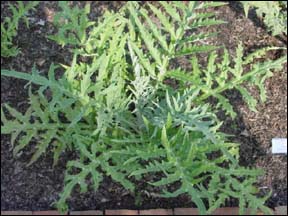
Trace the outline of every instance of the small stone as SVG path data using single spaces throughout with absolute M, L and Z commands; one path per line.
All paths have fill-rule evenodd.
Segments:
M 44 12 L 46 16 L 47 21 L 52 23 L 54 18 L 55 12 L 53 9 L 50 9 L 46 7 L 44 8 Z
M 44 26 L 45 25 L 45 21 L 41 19 L 37 22 L 36 21 L 36 25 L 39 25 Z
M 103 198 L 99 201 L 102 203 L 108 202 L 109 200 L 105 198 Z
M 249 133 L 246 129 L 244 130 L 239 134 L 243 136 L 249 137 Z
M 45 62 L 47 60 L 40 58 L 42 59 L 39 59 L 36 61 L 37 65 L 42 66 Z

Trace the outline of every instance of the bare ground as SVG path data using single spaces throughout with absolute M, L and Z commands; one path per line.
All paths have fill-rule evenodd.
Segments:
M 258 106 L 259 113 L 254 113 L 249 110 L 237 92 L 231 91 L 226 93 L 238 113 L 237 119 L 233 121 L 229 118 L 219 115 L 225 123 L 221 130 L 234 135 L 233 140 L 241 144 L 241 165 L 263 168 L 266 173 L 263 177 L 259 179 L 258 185 L 263 191 L 272 190 L 273 193 L 267 204 L 271 207 L 282 205 L 287 205 L 287 156 L 276 156 L 271 154 L 271 138 L 276 137 L 287 137 L 287 64 L 284 70 L 275 74 L 272 78 L 268 79 L 266 83 L 268 98 L 266 103 Z M 15 158 L 13 159 L 9 137 L 1 135 L 1 210 L 42 210 L 51 209 L 51 204 L 57 200 L 58 194 L 62 190 L 65 165 L 68 159 L 74 156 L 72 152 L 66 152 L 61 159 L 59 165 L 52 169 L 52 155 L 48 154 L 29 167 L 25 167 L 32 153 L 32 148 L 28 148 Z M 14 42 L 21 48 L 21 52 L 16 58 L 1 58 L 1 68 L 30 72 L 34 62 L 40 71 L 46 73 L 51 62 L 67 64 L 71 59 L 70 49 L 62 48 L 45 37 L 55 31 L 50 21 L 53 11 L 57 11 L 57 3 L 46 1 L 40 3 L 36 11 L 32 11 L 28 16 L 31 24 L 29 30 L 23 25 L 19 25 L 19 33 Z M 155 190 L 146 185 L 144 181 L 138 185 L 139 193 L 132 195 L 109 178 L 105 178 L 98 191 L 91 191 L 80 195 L 76 192 L 69 202 L 72 210 L 127 208 L 160 208 L 189 207 L 193 206 L 188 197 L 183 195 L 174 199 L 162 199 L 155 197 Z M 287 47 L 287 41 L 270 36 L 254 17 L 245 18 L 239 5 L 232 4 L 214 10 L 218 17 L 229 23 L 216 28 L 219 35 L 208 43 L 219 44 L 224 44 L 233 55 L 238 42 L 242 41 L 247 51 L 270 45 Z M 24 111 L 27 107 L 27 89 L 23 89 L 26 82 L 16 79 L 1 77 L 1 104 L 8 103 L 19 110 Z M 96 18 L 102 15 L 106 8 L 118 10 L 122 3 L 114 2 L 92 2 L 92 9 L 91 18 Z M 1 2 L 1 14 L 7 14 L 7 2 Z M 283 53 L 275 52 L 266 57 L 276 58 Z M 232 200 L 225 204 L 230 207 L 238 204 Z M 258 92 L 251 88 L 254 97 L 258 97 Z

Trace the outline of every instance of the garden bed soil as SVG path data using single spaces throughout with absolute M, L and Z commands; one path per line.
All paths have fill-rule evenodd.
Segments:
M 235 107 L 238 114 L 237 120 L 233 120 L 219 113 L 219 117 L 225 122 L 221 130 L 234 136 L 232 140 L 240 144 L 241 164 L 246 166 L 262 168 L 267 173 L 259 179 L 258 184 L 263 193 L 272 190 L 272 195 L 267 203 L 269 207 L 287 205 L 287 156 L 271 155 L 271 138 L 276 137 L 287 137 L 287 63 L 282 71 L 275 73 L 273 77 L 268 79 L 266 83 L 268 98 L 267 102 L 258 106 L 258 113 L 251 112 L 247 107 L 237 92 L 233 91 L 227 92 L 227 96 Z M 1 135 L 1 210 L 43 210 L 52 209 L 51 204 L 58 200 L 58 193 L 62 190 L 65 166 L 66 162 L 74 156 L 72 152 L 66 152 L 61 158 L 57 166 L 52 168 L 53 159 L 51 154 L 44 155 L 33 165 L 26 167 L 34 148 L 27 148 L 13 159 L 9 136 Z M 46 73 L 51 63 L 69 64 L 72 56 L 68 48 L 62 48 L 46 38 L 47 35 L 52 34 L 55 30 L 51 22 L 54 13 L 57 9 L 57 2 L 44 1 L 37 6 L 37 10 L 30 12 L 28 16 L 31 24 L 29 29 L 23 25 L 19 26 L 18 35 L 15 39 L 15 43 L 21 48 L 21 52 L 17 57 L 9 58 L 1 58 L 1 68 L 30 72 L 34 62 L 41 73 Z M 138 193 L 133 195 L 109 178 L 105 178 L 100 187 L 97 191 L 90 191 L 84 194 L 75 193 L 69 201 L 71 210 L 105 209 L 140 209 L 188 207 L 194 207 L 189 198 L 183 195 L 173 199 L 164 199 L 156 197 L 157 191 L 145 183 L 150 176 L 138 185 Z M 237 4 L 231 2 L 230 5 L 213 9 L 217 16 L 229 23 L 213 28 L 220 33 L 216 38 L 210 40 L 209 43 L 223 44 L 233 55 L 239 41 L 243 42 L 246 50 L 253 50 L 260 47 L 269 46 L 287 46 L 287 40 L 270 36 L 259 22 L 252 17 L 246 18 Z M 1 104 L 8 103 L 19 110 L 24 112 L 28 106 L 27 97 L 27 89 L 24 89 L 25 81 L 5 77 L 1 77 Z M 105 9 L 113 9 L 117 11 L 124 2 L 92 2 L 91 9 L 92 9 L 91 18 L 100 17 Z M 1 14 L 5 16 L 8 12 L 7 7 L 8 2 L 1 2 Z M 275 59 L 284 53 L 272 52 L 267 57 Z M 236 206 L 238 202 L 231 200 L 225 206 Z M 251 88 L 252 95 L 258 97 L 258 92 Z

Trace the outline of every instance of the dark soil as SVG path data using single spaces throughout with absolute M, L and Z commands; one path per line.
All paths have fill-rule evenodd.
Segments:
M 248 166 L 262 168 L 267 173 L 259 179 L 258 185 L 264 191 L 272 190 L 272 195 L 268 202 L 269 207 L 287 205 L 287 156 L 276 156 L 271 154 L 271 138 L 276 137 L 287 137 L 287 65 L 282 71 L 277 73 L 266 82 L 268 98 L 267 102 L 258 106 L 259 113 L 252 113 L 234 90 L 226 93 L 238 113 L 237 119 L 233 121 L 229 118 L 222 117 L 225 123 L 221 130 L 234 136 L 232 140 L 240 144 L 241 164 Z M 58 166 L 52 168 L 53 159 L 51 154 L 48 154 L 29 167 L 25 167 L 32 153 L 32 148 L 28 148 L 15 158 L 13 158 L 9 136 L 1 136 L 1 210 L 43 210 L 52 209 L 51 204 L 56 201 L 63 186 L 63 181 L 65 165 L 69 158 L 74 157 L 72 153 L 67 152 L 62 156 Z M 21 48 L 21 53 L 15 58 L 1 58 L 1 68 L 30 72 L 34 62 L 41 72 L 46 73 L 51 62 L 67 64 L 71 61 L 71 55 L 68 48 L 62 48 L 46 38 L 47 35 L 52 34 L 55 30 L 51 22 L 51 18 L 57 9 L 57 2 L 40 2 L 40 4 L 35 11 L 31 11 L 28 16 L 30 20 L 30 28 L 28 29 L 23 25 L 19 26 L 18 35 L 15 39 L 15 43 Z M 109 178 L 105 178 L 100 187 L 96 192 L 92 190 L 84 194 L 75 193 L 69 201 L 71 210 L 134 208 L 160 208 L 189 207 L 193 206 L 189 198 L 183 195 L 174 199 L 165 199 L 157 198 L 155 189 L 151 188 L 144 182 L 138 186 L 139 193 L 134 195 L 131 194 Z M 239 41 L 243 42 L 247 51 L 270 45 L 287 47 L 287 41 L 270 36 L 260 24 L 244 17 L 239 5 L 231 4 L 214 10 L 218 18 L 223 19 L 229 23 L 214 28 L 220 33 L 217 37 L 210 40 L 211 44 L 224 44 L 229 51 L 233 55 Z M 8 103 L 19 110 L 24 112 L 27 107 L 27 89 L 23 89 L 26 82 L 16 79 L 1 77 L 1 104 Z M 92 9 L 91 18 L 100 17 L 105 9 L 118 10 L 124 2 L 92 2 Z M 1 2 L 1 17 L 7 15 L 7 2 Z M 269 58 L 276 58 L 282 53 L 270 53 Z M 231 200 L 226 206 L 232 206 L 238 204 Z M 258 97 L 258 92 L 251 88 L 254 97 Z

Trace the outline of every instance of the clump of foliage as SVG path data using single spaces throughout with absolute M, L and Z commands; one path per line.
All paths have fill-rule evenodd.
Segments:
M 250 8 L 255 8 L 258 17 L 262 18 L 269 31 L 271 31 L 273 36 L 285 33 L 287 36 L 287 1 L 241 1 L 242 4 L 244 8 L 244 11 L 247 18 L 249 11 Z
M 31 1 L 25 4 L 21 1 L 17 1 L 17 4 L 13 5 L 14 4 L 9 4 L 9 7 L 12 13 L 11 17 L 6 16 L 3 22 L 1 22 L 1 56 L 3 57 L 7 57 L 16 56 L 19 52 L 19 48 L 13 44 L 13 39 L 17 34 L 17 33 L 19 22 L 22 18 L 24 20 L 27 27 L 29 27 L 29 24 L 28 20 L 25 16 L 29 10 L 35 8 L 35 6 L 39 3 L 36 1 Z
M 69 44 L 81 46 L 86 40 L 86 29 L 95 23 L 90 21 L 87 15 L 90 13 L 90 4 L 86 4 L 85 8 L 81 9 L 77 6 L 71 8 L 65 1 L 59 1 L 59 7 L 61 8 L 61 12 L 57 13 L 54 18 L 53 22 L 59 30 L 57 34 L 48 36 L 48 38 L 55 41 L 61 45 Z
M 59 68 L 52 63 L 46 78 L 33 67 L 32 74 L 2 69 L 0 75 L 23 79 L 40 87 L 35 93 L 29 90 L 30 106 L 24 115 L 7 104 L 1 109 L 1 134 L 10 134 L 14 154 L 20 153 L 33 139 L 37 140 L 36 149 L 28 165 L 34 162 L 52 146 L 55 166 L 62 152 L 68 149 L 77 151 L 79 158 L 68 162 L 64 183 L 64 188 L 56 205 L 63 212 L 67 211 L 67 202 L 74 188 L 79 186 L 82 193 L 93 187 L 96 191 L 104 176 L 109 176 L 128 190 L 135 192 L 135 182 L 152 173 L 162 173 L 165 177 L 148 184 L 165 189 L 159 196 L 174 197 L 186 193 L 197 206 L 201 214 L 211 213 L 231 197 L 239 199 L 240 214 L 244 214 L 246 208 L 250 208 L 253 215 L 259 209 L 268 214 L 272 212 L 264 204 L 267 197 L 258 198 L 255 183 L 263 171 L 241 167 L 238 162 L 239 156 L 238 144 L 229 142 L 226 134 L 219 132 L 220 122 L 215 114 L 218 109 L 223 108 L 229 116 L 235 117 L 236 113 L 223 92 L 228 89 L 237 89 L 252 110 L 256 111 L 257 100 L 253 98 L 245 87 L 248 84 L 258 86 L 262 101 L 266 100 L 264 82 L 272 74 L 271 70 L 281 69 L 286 57 L 263 62 L 255 61 L 269 51 L 278 47 L 270 47 L 259 50 L 244 56 L 242 44 L 237 48 L 236 57 L 232 58 L 225 48 L 223 54 L 217 54 L 215 46 L 198 44 L 213 35 L 201 33 L 201 27 L 222 24 L 223 21 L 215 19 L 213 13 L 204 13 L 202 9 L 225 5 L 219 2 L 207 2 L 201 3 L 192 1 L 187 4 L 182 2 L 161 2 L 159 7 L 151 4 L 141 7 L 135 2 L 129 2 L 117 13 L 106 12 L 102 19 L 94 23 L 87 22 L 88 6 L 84 9 L 77 8 L 77 15 L 63 11 L 58 16 L 68 20 L 52 39 L 64 46 L 71 45 L 76 47 L 71 65 L 64 66 L 65 72 L 61 78 L 55 79 L 55 71 Z M 192 69 L 176 68 L 172 62 L 185 56 L 190 59 Z M 210 53 L 206 65 L 200 65 L 197 55 L 200 51 Z M 81 21 L 84 25 L 74 30 L 70 28 L 72 20 Z M 215 108 L 207 102 L 208 97 L 214 97 L 219 101 Z M 175 182 L 180 182 L 179 189 L 169 192 L 169 185 Z M 167 79 L 178 81 L 177 88 L 165 84 Z M 85 62 L 79 61 L 82 55 L 90 59 Z M 52 94 L 51 99 L 46 96 L 47 90 Z M 8 119 L 5 110 L 14 118 Z M 89 178 L 93 185 L 86 184 Z

